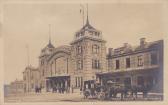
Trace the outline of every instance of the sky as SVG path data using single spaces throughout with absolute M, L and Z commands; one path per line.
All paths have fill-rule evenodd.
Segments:
M 34 3 L 36 4 L 30 3 L 26 4 L 16 3 L 11 3 L 3 5 L 3 27 L 4 49 L 4 83 L 7 84 L 16 79 L 22 79 L 22 73 L 28 63 L 26 44 L 29 48 L 30 64 L 35 67 L 38 67 L 38 58 L 40 54 L 41 49 L 45 47 L 48 43 L 49 37 L 49 24 L 51 24 L 51 28 L 50 30 L 52 43 L 56 47 L 63 45 L 68 45 L 74 38 L 75 32 L 79 30 L 82 26 L 82 16 L 80 13 L 80 4 L 77 3 L 73 4 L 64 3 L 60 4 L 56 3 Z M 88 4 L 89 8 L 89 20 L 91 25 L 97 29 L 102 31 L 103 38 L 107 41 L 106 46 L 108 49 L 109 47 L 116 48 L 124 45 L 122 43 L 128 43 L 132 45 L 139 45 L 139 38 L 145 37 L 148 42 L 159 40 L 163 39 L 165 34 L 164 25 L 164 18 L 163 5 L 159 3 L 105 3 L 95 4 L 97 3 Z

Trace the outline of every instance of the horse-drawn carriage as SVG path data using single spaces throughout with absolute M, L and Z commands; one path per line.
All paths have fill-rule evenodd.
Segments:
M 115 97 L 120 90 L 123 85 L 123 84 L 111 81 L 106 81 L 108 82 L 104 85 L 99 84 L 101 83 L 93 83 L 93 82 L 89 85 L 95 85 L 91 87 L 91 86 L 88 88 L 84 88 L 84 93 L 83 91 L 84 95 L 84 98 L 88 98 L 90 96 L 93 98 L 97 98 L 101 100 L 103 100 L 109 98 L 113 96 Z
M 100 85 L 100 83 L 93 83 L 94 87 L 86 88 L 85 88 L 83 92 L 84 94 L 84 98 L 89 98 L 87 97 L 96 98 L 100 100 L 106 100 L 118 97 L 122 100 L 125 98 L 129 97 L 127 96 L 134 98 L 132 99 L 136 99 L 137 98 L 137 94 L 138 92 L 142 92 L 143 93 L 143 97 L 146 97 L 148 92 L 150 89 L 149 87 L 141 86 L 132 86 L 126 85 L 122 83 L 119 82 L 107 81 L 108 82 L 103 85 Z

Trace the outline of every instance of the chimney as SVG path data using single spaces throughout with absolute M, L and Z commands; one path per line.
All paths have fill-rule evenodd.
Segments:
M 146 38 L 140 38 L 140 45 L 142 46 L 146 44 Z
M 107 55 L 112 56 L 113 54 L 113 48 L 109 48 L 108 51 L 109 54 Z
M 128 43 L 125 43 L 123 44 L 126 49 L 128 47 Z

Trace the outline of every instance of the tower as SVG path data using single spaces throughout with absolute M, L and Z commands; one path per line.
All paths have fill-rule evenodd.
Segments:
M 100 72 L 104 72 L 102 71 L 106 70 L 106 48 L 105 44 L 106 42 L 102 37 L 102 32 L 96 29 L 92 26 L 90 24 L 88 16 L 88 12 L 87 11 L 87 16 L 86 23 L 80 30 L 75 33 L 75 37 L 73 41 L 71 42 L 72 48 L 72 56 L 74 63 L 74 77 L 73 82 L 74 80 L 75 87 L 81 87 L 84 83 L 84 82 L 97 80 L 96 79 L 96 73 Z
M 47 71 L 47 59 L 51 54 L 55 48 L 51 42 L 50 31 L 50 24 L 49 26 L 49 41 L 47 45 L 47 46 L 44 47 L 41 51 L 41 53 L 39 57 L 39 67 L 40 77 L 40 81 L 39 85 L 44 88 L 46 86 L 45 83 L 46 83 L 45 80 L 46 77 L 48 72 Z

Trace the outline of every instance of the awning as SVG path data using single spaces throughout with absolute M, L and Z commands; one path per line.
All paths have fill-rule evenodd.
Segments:
M 63 74 L 65 75 L 55 75 L 47 77 L 45 78 L 48 79 L 53 79 L 56 78 L 54 79 L 59 78 L 67 78 L 71 76 L 69 75 Z
M 117 70 L 115 71 L 111 71 L 100 73 L 95 74 L 98 76 L 104 76 L 109 75 L 113 76 L 117 75 L 115 76 L 120 75 L 128 74 L 141 73 L 150 73 L 159 71 L 159 68 L 149 68 L 147 69 L 142 69 L 134 70 L 136 69 L 130 70 L 124 70 L 120 71 L 122 70 L 118 71 Z

